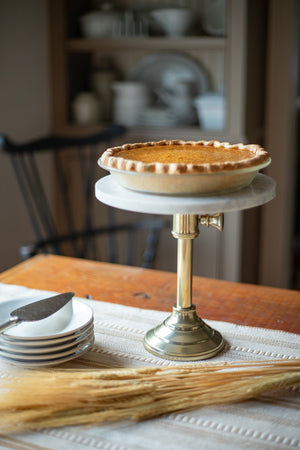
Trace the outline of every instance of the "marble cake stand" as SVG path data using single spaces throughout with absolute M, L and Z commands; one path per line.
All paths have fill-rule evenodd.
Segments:
M 110 206 L 129 211 L 166 215 L 173 215 L 173 223 L 172 236 L 178 240 L 177 255 L 177 301 L 172 313 L 164 322 L 146 333 L 144 340 L 145 348 L 153 354 L 162 358 L 183 361 L 207 359 L 214 356 L 223 348 L 224 344 L 221 334 L 207 325 L 202 319 L 197 316 L 195 307 L 192 303 L 192 261 L 193 239 L 199 235 L 199 224 L 206 227 L 212 226 L 221 231 L 223 227 L 223 213 L 251 208 L 264 204 L 275 197 L 276 184 L 271 178 L 262 174 L 257 174 L 250 186 L 241 190 L 227 194 L 215 196 L 191 197 L 150 194 L 132 191 L 121 186 L 110 175 L 100 179 L 95 185 L 95 193 L 98 200 Z

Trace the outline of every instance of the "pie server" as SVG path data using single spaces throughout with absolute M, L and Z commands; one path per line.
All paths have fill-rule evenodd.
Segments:
M 72 292 L 68 292 L 62 294 L 56 295 L 48 298 L 24 305 L 16 309 L 10 313 L 10 319 L 6 322 L 0 325 L 0 333 L 10 327 L 23 322 L 38 321 L 46 318 L 53 314 L 59 310 L 69 302 L 75 294 Z

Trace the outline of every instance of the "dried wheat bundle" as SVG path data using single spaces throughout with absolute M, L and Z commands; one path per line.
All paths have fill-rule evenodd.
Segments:
M 0 385 L 1 394 L 0 403 L 0 432 L 15 432 L 47 427 L 56 427 L 72 425 L 92 424 L 111 421 L 126 420 L 141 420 L 155 417 L 168 413 L 191 410 L 202 406 L 223 404 L 243 401 L 272 390 L 293 386 L 300 383 L 300 360 L 296 359 L 253 361 L 229 363 L 225 362 L 196 363 L 157 367 L 126 368 L 95 370 L 42 370 L 25 371 L 16 379 L 4 379 Z

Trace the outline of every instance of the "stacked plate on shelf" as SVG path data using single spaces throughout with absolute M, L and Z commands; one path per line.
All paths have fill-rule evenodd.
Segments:
M 70 360 L 80 356 L 87 352 L 92 346 L 94 342 L 94 334 L 93 311 L 88 305 L 73 298 L 71 301 L 60 310 L 48 318 L 34 322 L 22 323 L 8 329 L 0 335 L 0 356 L 9 362 L 23 366 L 32 367 L 56 365 Z M 0 313 L 1 321 L 9 320 L 11 311 L 25 304 L 33 302 L 41 298 L 31 298 L 8 300 L 0 303 Z

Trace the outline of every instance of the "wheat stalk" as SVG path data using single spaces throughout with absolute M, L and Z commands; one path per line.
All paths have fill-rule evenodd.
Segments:
M 277 360 L 239 362 L 197 363 L 158 367 L 126 368 L 95 370 L 41 370 L 25 371 L 15 380 L 3 380 L 0 385 L 1 392 L 0 405 L 0 432 L 15 432 L 47 427 L 58 427 L 70 425 L 79 425 L 124 420 L 142 420 L 174 412 L 185 411 L 204 406 L 240 402 L 272 390 L 293 386 L 300 383 L 300 359 L 295 359 Z

